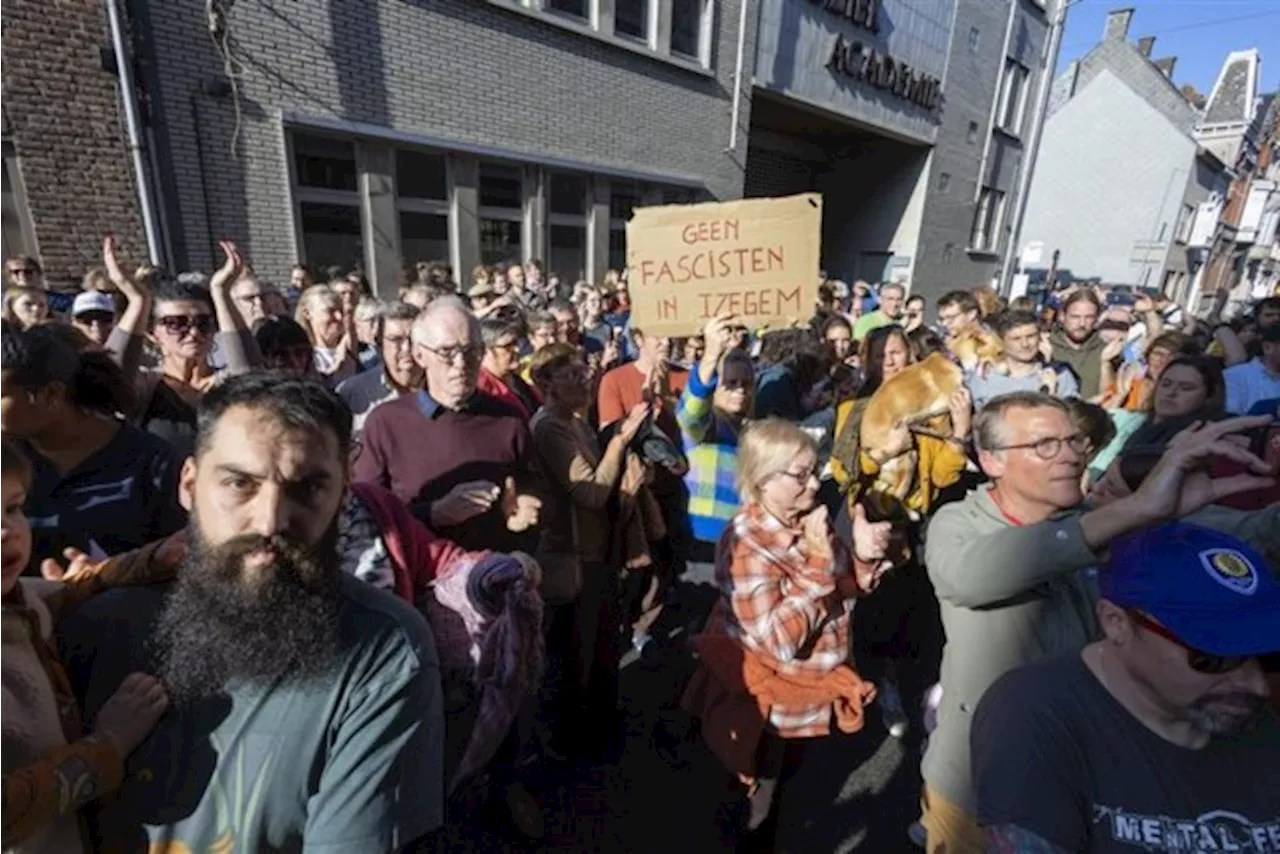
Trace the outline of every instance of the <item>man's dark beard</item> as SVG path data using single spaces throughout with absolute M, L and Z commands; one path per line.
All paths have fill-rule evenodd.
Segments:
M 265 687 L 281 679 L 304 681 L 325 673 L 339 652 L 338 618 L 340 602 L 336 523 L 316 547 L 308 548 L 287 537 L 240 536 L 214 548 L 200 539 L 194 517 L 190 528 L 192 547 L 160 616 L 155 637 L 161 663 L 159 675 L 178 705 L 224 692 L 232 680 Z M 244 556 L 265 547 L 275 551 L 275 563 L 259 570 L 254 581 L 241 578 Z

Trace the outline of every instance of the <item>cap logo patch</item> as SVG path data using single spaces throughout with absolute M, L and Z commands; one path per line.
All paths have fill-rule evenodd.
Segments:
M 1207 573 L 1217 582 L 1233 592 L 1243 595 L 1253 595 L 1258 585 L 1257 570 L 1245 555 L 1235 549 L 1209 549 L 1199 553 L 1200 560 Z

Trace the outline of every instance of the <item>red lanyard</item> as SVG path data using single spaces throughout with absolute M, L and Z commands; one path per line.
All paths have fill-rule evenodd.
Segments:
M 1022 520 L 1009 513 L 1004 507 L 999 496 L 998 489 L 993 487 L 990 493 L 990 497 L 997 508 L 1010 524 L 1016 527 L 1020 527 L 1025 524 Z

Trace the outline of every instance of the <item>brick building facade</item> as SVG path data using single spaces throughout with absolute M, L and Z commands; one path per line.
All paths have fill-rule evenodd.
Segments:
M 166 260 L 175 269 L 211 270 L 218 237 L 234 237 L 264 276 L 279 281 L 298 260 L 315 267 L 362 265 L 381 293 L 393 293 L 402 268 L 413 261 L 447 259 L 463 282 L 474 263 L 539 257 L 567 278 L 598 278 L 625 258 L 625 222 L 634 206 L 819 189 L 827 196 L 823 262 L 834 276 L 901 280 L 928 294 L 991 281 L 1006 237 L 1026 129 L 1032 121 L 1053 0 L 960 0 L 955 5 L 903 0 L 816 5 L 808 0 L 742 0 L 257 0 L 114 0 L 127 20 L 148 148 L 146 163 Z M 5 0 L 5 108 L 24 111 L 12 137 L 18 149 L 33 147 L 43 122 L 57 121 L 64 104 L 72 115 L 91 115 L 91 137 L 21 157 L 21 173 L 45 261 L 68 273 L 94 263 L 101 231 L 125 232 L 130 250 L 143 246 L 113 75 L 102 71 L 97 49 L 108 44 L 100 0 L 57 0 L 73 14 L 38 25 L 35 0 Z M 86 195 L 52 204 L 29 189 L 57 187 L 62 182 L 93 180 Z M 71 90 L 36 120 L 33 105 L 61 79 Z M 842 44 L 842 64 L 830 61 L 832 43 Z
M 41 258 L 51 288 L 78 286 L 87 267 L 101 263 L 101 242 L 104 234 L 115 232 L 129 257 L 144 258 L 145 247 L 137 196 L 115 75 L 105 67 L 99 48 L 110 43 L 103 4 L 98 0 L 3 0 L 3 137 L 6 205 L 5 254 L 23 252 Z

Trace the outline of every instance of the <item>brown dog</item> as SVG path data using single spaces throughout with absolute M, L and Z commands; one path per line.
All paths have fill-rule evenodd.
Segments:
M 879 451 L 881 456 L 887 451 L 890 433 L 896 425 L 905 423 L 915 432 L 945 436 L 951 432 L 948 419 L 944 428 L 938 423 L 949 411 L 949 397 L 962 386 L 963 376 L 961 368 L 941 353 L 934 353 L 921 362 L 908 367 L 880 387 L 867 404 L 860 428 L 860 446 L 868 452 Z M 915 451 L 908 451 L 882 464 L 873 490 L 887 493 L 903 501 L 910 491 L 915 463 Z
M 999 336 L 984 327 L 976 325 L 968 328 L 947 341 L 947 348 L 959 361 L 965 371 L 975 370 L 980 364 L 997 362 L 1003 356 L 1003 345 Z

